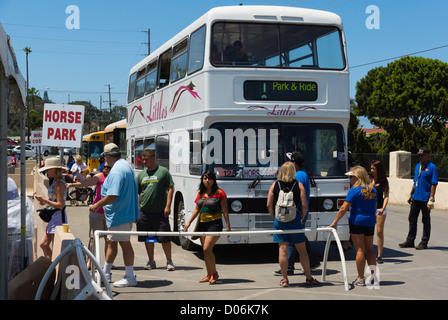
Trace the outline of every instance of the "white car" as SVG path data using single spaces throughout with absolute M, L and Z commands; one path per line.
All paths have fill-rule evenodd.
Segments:
M 33 157 L 35 153 L 33 149 L 30 147 L 25 147 L 25 158 L 27 159 Z M 12 148 L 12 152 L 15 152 L 17 158 L 20 158 L 21 154 L 21 148 L 20 146 L 16 146 L 13 150 Z
M 64 148 L 64 155 L 75 155 L 76 153 L 76 148 Z
M 46 158 L 50 153 L 51 155 L 51 147 L 49 146 L 42 146 L 41 148 L 41 152 Z

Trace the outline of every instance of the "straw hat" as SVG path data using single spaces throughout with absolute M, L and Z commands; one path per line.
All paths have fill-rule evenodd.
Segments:
M 38 172 L 43 172 L 47 170 L 55 168 L 60 169 L 62 169 L 68 171 L 69 169 L 65 165 L 61 165 L 60 162 L 60 158 L 58 157 L 53 157 L 45 160 L 45 166 L 39 169 Z

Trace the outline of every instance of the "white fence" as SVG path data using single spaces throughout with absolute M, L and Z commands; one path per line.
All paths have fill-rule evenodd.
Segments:
M 262 235 L 285 234 L 296 233 L 319 232 L 328 232 L 328 236 L 324 252 L 322 274 L 322 281 L 325 281 L 326 273 L 326 268 L 329 250 L 332 239 L 334 238 L 337 244 L 341 260 L 344 285 L 346 291 L 349 290 L 345 258 L 342 246 L 338 235 L 336 229 L 332 228 L 317 228 L 315 229 L 304 229 L 282 230 L 245 231 L 233 231 L 229 232 L 225 231 L 219 232 L 156 232 L 128 231 L 130 232 L 122 231 L 103 231 L 97 230 L 94 234 L 94 247 L 96 259 L 100 264 L 101 258 L 99 241 L 101 235 L 118 235 L 145 236 L 149 237 L 160 236 L 184 236 L 182 237 L 191 236 L 221 236 L 244 235 Z M 99 286 L 100 284 L 100 274 L 96 273 L 96 279 Z M 95 273 L 95 268 L 92 266 L 92 277 Z

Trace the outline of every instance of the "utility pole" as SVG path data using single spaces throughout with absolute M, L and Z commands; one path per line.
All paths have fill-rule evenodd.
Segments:
M 148 50 L 147 56 L 148 55 L 150 54 L 150 30 L 149 27 L 147 31 L 143 31 L 141 32 L 147 33 L 147 42 L 145 43 L 142 44 L 147 44 Z
M 100 95 L 100 119 L 99 130 L 97 131 L 102 131 L 102 120 L 103 116 L 102 109 L 102 95 Z
M 111 101 L 111 89 L 110 84 L 108 84 L 104 86 L 108 86 L 109 101 L 105 101 L 103 102 L 108 102 L 109 104 L 110 117 L 109 121 L 111 124 L 112 120 L 112 102 L 118 102 L 115 100 Z

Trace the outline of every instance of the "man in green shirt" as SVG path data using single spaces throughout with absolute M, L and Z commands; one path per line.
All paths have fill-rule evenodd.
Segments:
M 142 159 L 145 169 L 139 173 L 137 177 L 137 184 L 140 214 L 140 218 L 137 222 L 137 231 L 171 231 L 168 217 L 171 212 L 171 206 L 174 190 L 174 184 L 168 169 L 156 163 L 155 152 L 153 149 L 143 150 Z M 149 260 L 144 269 L 155 269 L 156 265 L 154 259 L 154 242 L 161 242 L 167 261 L 167 270 L 171 271 L 175 270 L 171 255 L 171 237 L 157 237 L 156 241 L 153 237 L 139 236 L 137 241 L 144 242 Z

